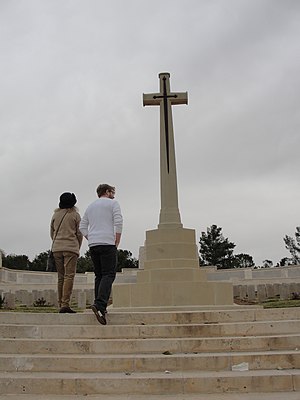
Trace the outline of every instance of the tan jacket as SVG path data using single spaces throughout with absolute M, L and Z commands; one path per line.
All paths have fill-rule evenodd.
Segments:
M 78 255 L 81 253 L 79 252 L 82 242 L 83 236 L 79 230 L 80 216 L 75 207 L 69 209 L 56 209 L 52 217 L 50 227 L 50 234 L 52 241 L 55 237 L 52 248 L 52 252 L 65 251 L 69 251 L 75 253 Z M 64 218 L 60 226 L 59 225 L 63 217 Z M 58 228 L 57 236 L 55 236 Z

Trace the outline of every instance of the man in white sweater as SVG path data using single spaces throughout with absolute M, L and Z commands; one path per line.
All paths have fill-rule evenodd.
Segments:
M 97 188 L 97 193 L 99 198 L 89 205 L 84 214 L 81 220 L 79 228 L 84 237 L 87 239 L 94 268 L 95 278 L 95 298 L 94 303 L 91 307 L 99 323 L 106 325 L 106 310 L 111 291 L 112 285 L 116 277 L 117 257 L 117 248 L 120 242 L 121 235 L 122 231 L 123 221 L 120 205 L 115 199 L 115 188 L 107 184 L 100 184 Z

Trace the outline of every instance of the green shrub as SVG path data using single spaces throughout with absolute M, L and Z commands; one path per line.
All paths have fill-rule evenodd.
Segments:
M 3 307 L 5 303 L 5 299 L 4 295 L 3 298 L 1 294 L 0 297 L 0 309 L 3 308 Z
M 39 298 L 35 301 L 33 305 L 35 306 L 33 307 L 44 307 L 48 305 L 46 303 L 48 302 L 42 297 L 40 298 Z

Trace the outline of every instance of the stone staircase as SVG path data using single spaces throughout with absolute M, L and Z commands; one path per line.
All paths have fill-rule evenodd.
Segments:
M 238 394 L 241 400 L 243 393 L 260 394 L 256 400 L 268 393 L 274 397 L 278 393 L 282 393 L 282 399 L 300 399 L 300 308 L 272 309 L 267 310 L 257 307 L 228 306 L 223 308 L 206 307 L 196 310 L 129 312 L 111 309 L 108 316 L 108 325 L 103 326 L 98 323 L 91 311 L 74 314 L 61 314 L 0 312 L 0 400 L 25 397 L 42 399 L 81 398 L 134 398 L 139 399 L 157 395 L 174 399 L 200 399 L 227 393 L 233 396 Z

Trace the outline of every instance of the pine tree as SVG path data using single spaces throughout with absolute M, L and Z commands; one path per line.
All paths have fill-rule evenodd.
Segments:
M 287 235 L 285 236 L 283 240 L 284 240 L 286 249 L 290 252 L 292 260 L 292 263 L 296 265 L 299 264 L 300 264 L 300 227 L 296 227 L 295 238 L 295 239 Z
M 222 228 L 213 225 L 207 228 L 207 233 L 202 232 L 199 243 L 200 245 L 200 265 L 213 265 L 219 268 L 230 268 L 234 267 L 234 260 L 233 251 L 235 244 L 227 239 L 229 238 L 224 238 L 221 232 Z

